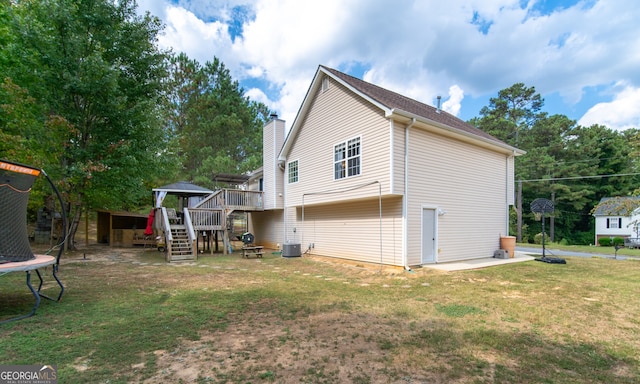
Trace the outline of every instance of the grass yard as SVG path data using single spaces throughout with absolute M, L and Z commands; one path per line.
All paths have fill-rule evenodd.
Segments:
M 613 258 L 616 254 L 616 249 L 612 246 L 604 246 L 582 245 L 564 245 L 556 243 L 549 243 L 544 246 L 550 250 L 558 250 L 575 252 L 608 255 Z M 631 249 L 622 246 L 617 252 L 617 256 L 640 258 L 640 249 L 635 248 Z M 537 244 L 532 244 L 518 243 L 517 246 L 528 248 L 537 248 L 542 249 L 542 246 Z
M 60 383 L 637 383 L 640 371 L 640 261 L 566 257 L 567 265 L 554 265 L 532 261 L 469 271 L 443 272 L 422 268 L 413 273 L 371 266 L 349 265 L 311 257 L 286 259 L 268 253 L 264 259 L 243 259 L 238 255 L 204 255 L 195 263 L 167 265 L 159 252 L 147 250 L 115 249 L 91 246 L 84 252 L 64 256 L 60 274 L 67 290 L 61 303 L 43 301 L 36 317 L 0 326 L 2 364 L 56 364 Z M 30 310 L 33 301 L 24 284 L 24 274 L 14 273 L 0 277 L 0 318 Z

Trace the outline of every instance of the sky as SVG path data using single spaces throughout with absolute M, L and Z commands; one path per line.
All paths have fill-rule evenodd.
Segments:
M 438 95 L 442 97 L 442 108 L 464 120 L 479 116 L 479 112 L 501 90 L 520 82 L 534 88 L 545 100 L 543 112 L 568 116 L 584 127 L 599 123 L 617 131 L 640 126 L 640 7 L 632 0 L 295 0 L 138 0 L 138 12 L 149 12 L 162 20 L 166 26 L 159 40 L 159 47 L 183 53 L 203 64 L 216 58 L 220 59 L 252 100 L 263 102 L 291 127 L 319 64 L 329 67 L 436 107 Z

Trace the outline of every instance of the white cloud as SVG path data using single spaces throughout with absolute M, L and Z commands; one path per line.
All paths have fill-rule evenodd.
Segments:
M 269 99 L 267 95 L 261 90 L 257 88 L 252 88 L 250 89 L 245 91 L 245 96 L 249 97 L 252 100 L 263 103 L 267 105 L 273 104 L 273 101 Z
M 449 99 L 442 104 L 442 109 L 456 116 L 459 114 L 461 107 L 461 103 L 464 97 L 464 91 L 458 85 L 454 85 L 449 88 Z
M 625 86 L 615 97 L 612 101 L 608 102 L 599 103 L 590 108 L 587 112 L 578 122 L 578 124 L 586 127 L 596 124 L 603 125 L 616 130 L 623 130 L 631 128 L 636 128 L 640 129 L 640 110 L 638 107 L 640 104 L 640 88 Z
M 292 123 L 318 65 L 326 65 L 363 78 L 376 84 L 424 102 L 433 103 L 437 95 L 450 92 L 447 107 L 458 114 L 467 99 L 496 96 L 499 91 L 519 82 L 535 87 L 542 95 L 557 93 L 562 95 L 569 111 L 593 88 L 622 81 L 634 88 L 640 88 L 640 7 L 630 7 L 626 0 L 582 0 L 572 6 L 540 12 L 538 8 L 550 2 L 513 0 L 386 1 L 350 0 L 223 0 L 212 2 L 201 0 L 179 0 L 177 6 L 161 1 L 139 0 L 141 8 L 150 9 L 164 20 L 168 27 L 161 42 L 202 62 L 218 57 L 238 80 L 258 78 L 267 86 L 261 92 L 270 99 L 269 106 Z M 232 19 L 234 6 L 244 6 L 247 10 L 239 28 Z M 241 30 L 242 34 L 233 41 L 228 31 L 229 26 Z M 610 102 L 622 107 L 620 100 L 628 98 L 622 94 Z M 618 127 L 630 124 L 620 121 Z

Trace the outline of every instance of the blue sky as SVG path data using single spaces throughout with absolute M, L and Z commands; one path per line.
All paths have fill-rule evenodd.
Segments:
M 640 7 L 632 7 L 627 0 L 329 0 L 138 0 L 139 11 L 148 11 L 162 19 L 167 28 L 158 43 L 204 63 L 216 57 L 222 60 L 251 98 L 265 103 L 291 125 L 318 65 L 325 65 L 429 104 L 435 104 L 438 95 L 442 96 L 443 108 L 465 120 L 479 115 L 479 111 L 501 90 L 519 82 L 536 89 L 545 100 L 544 112 L 563 114 L 583 125 L 602 124 L 617 131 L 640 126 Z

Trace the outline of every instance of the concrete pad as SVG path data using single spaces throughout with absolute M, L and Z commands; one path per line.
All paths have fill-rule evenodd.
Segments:
M 535 259 L 535 258 L 526 254 L 515 252 L 515 257 L 506 259 L 492 258 L 484 258 L 453 262 L 434 264 L 427 264 L 421 266 L 424 268 L 428 268 L 445 271 L 454 271 L 475 269 L 520 262 L 531 261 Z

